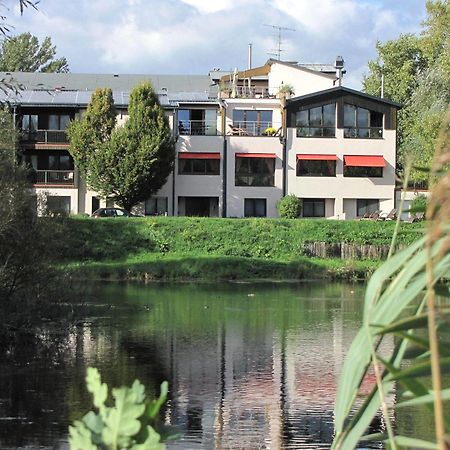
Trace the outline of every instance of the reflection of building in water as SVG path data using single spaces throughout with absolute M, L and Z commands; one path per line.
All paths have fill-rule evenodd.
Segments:
M 274 329 L 249 329 L 244 321 L 230 319 L 224 322 L 215 339 L 195 339 L 197 345 L 193 348 L 189 338 L 172 330 L 169 351 L 173 377 L 170 381 L 173 398 L 170 404 L 170 421 L 174 424 L 180 424 L 189 433 L 180 442 L 171 444 L 171 448 L 183 447 L 211 449 L 246 448 L 293 448 L 298 449 L 329 448 L 333 433 L 333 411 L 338 379 L 346 352 L 356 332 L 357 325 L 349 326 L 338 312 L 327 322 L 298 328 Z M 368 377 L 362 389 L 367 392 L 374 381 L 373 377 Z

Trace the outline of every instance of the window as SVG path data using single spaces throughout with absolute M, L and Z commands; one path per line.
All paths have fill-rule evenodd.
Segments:
M 264 134 L 265 130 L 272 127 L 272 110 L 233 110 L 233 127 L 242 130 L 244 130 L 247 135 L 252 136 L 260 136 Z
M 297 137 L 335 137 L 335 103 L 332 103 L 296 112 L 296 117 Z
M 46 201 L 48 212 L 52 214 L 62 214 L 66 215 L 70 214 L 71 198 L 68 196 L 47 196 Z
M 145 201 L 145 215 L 167 215 L 168 209 L 168 201 L 167 197 L 151 197 Z
M 235 166 L 235 186 L 274 186 L 275 158 L 257 157 L 238 157 L 237 155 Z
M 299 159 L 297 162 L 297 176 L 323 177 L 332 177 L 336 176 L 336 160 L 313 160 Z
M 70 121 L 70 116 L 68 115 L 49 115 L 48 120 L 48 130 L 65 130 L 67 127 Z
M 178 131 L 180 135 L 217 135 L 217 111 L 214 109 L 178 109 Z
M 184 175 L 220 175 L 220 159 L 201 159 L 193 158 L 191 159 L 185 158 L 178 160 L 178 173 Z
M 244 201 L 244 217 L 266 217 L 266 199 L 245 198 Z
M 303 213 L 303 217 L 325 217 L 325 199 L 303 199 L 303 205 L 302 209 Z
M 383 113 L 372 111 L 367 109 L 348 104 L 344 104 L 344 138 L 362 138 L 371 139 L 382 138 L 383 134 Z
M 370 167 L 348 166 L 344 165 L 344 177 L 351 177 L 374 178 L 378 178 L 383 177 L 383 167 Z
M 22 130 L 31 133 L 36 132 L 38 128 L 38 115 L 28 114 L 22 116 Z
M 375 212 L 379 210 L 379 200 L 377 199 L 358 199 L 357 202 L 357 216 L 360 217 L 364 216 L 366 214 L 370 214 Z
M 40 170 L 65 171 L 74 171 L 74 163 L 72 157 L 68 153 L 64 151 L 56 152 L 48 152 L 42 151 L 37 156 L 37 169 Z M 32 158 L 32 155 L 28 156 Z

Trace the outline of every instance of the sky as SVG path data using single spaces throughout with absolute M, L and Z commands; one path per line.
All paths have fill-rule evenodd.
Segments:
M 59 56 L 65 56 L 68 60 L 71 73 L 206 74 L 215 67 L 224 70 L 248 68 L 248 43 L 253 45 L 253 67 L 263 65 L 278 46 L 278 32 L 268 24 L 294 29 L 282 31 L 282 60 L 306 63 L 333 63 L 337 55 L 343 55 L 346 70 L 345 85 L 359 90 L 369 60 L 376 57 L 376 42 L 396 38 L 401 33 L 417 33 L 425 16 L 425 0 L 157 0 L 41 0 L 36 11 L 28 8 L 21 17 L 16 0 L 5 0 L 10 7 L 6 14 L 15 34 L 29 32 L 41 39 L 50 36 Z

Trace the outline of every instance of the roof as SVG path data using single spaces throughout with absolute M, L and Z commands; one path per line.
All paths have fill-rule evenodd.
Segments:
M 88 106 L 94 91 L 73 91 L 21 90 L 16 93 L 12 91 L 4 92 L 0 91 L 0 103 L 7 103 L 13 105 L 33 106 L 44 107 L 48 106 L 55 107 L 65 107 L 67 108 Z M 118 107 L 124 107 L 128 106 L 130 93 L 126 91 L 113 91 L 114 104 Z M 164 108 L 170 105 L 166 94 L 158 94 L 160 103 Z
M 19 91 L 10 90 L 0 91 L 0 102 L 41 107 L 49 106 L 70 107 L 82 107 L 88 104 L 95 89 L 101 87 L 108 87 L 112 89 L 114 102 L 117 107 L 128 107 L 130 91 L 141 82 L 150 81 L 163 107 L 170 107 L 177 106 L 179 102 L 202 103 L 217 103 L 218 87 L 211 84 L 210 76 L 192 75 L 121 75 L 50 73 L 0 72 L 0 79 L 20 87 Z
M 286 108 L 293 104 L 307 100 L 313 99 L 316 97 L 321 97 L 329 95 L 331 96 L 334 94 L 345 93 L 360 97 L 388 105 L 393 106 L 399 109 L 403 106 L 396 102 L 383 98 L 375 96 L 343 86 L 339 86 L 331 88 L 325 90 L 319 91 L 301 96 L 295 97 L 287 100 L 286 104 Z
M 141 74 L 93 74 L 71 73 L 43 73 L 21 72 L 0 72 L 0 78 L 8 80 L 12 79 L 29 90 L 40 89 L 52 90 L 56 88 L 62 88 L 66 90 L 93 91 L 97 88 L 109 87 L 114 91 L 130 91 L 138 84 L 147 81 L 151 83 L 156 93 L 164 90 L 176 92 L 208 92 L 212 81 L 208 75 L 163 75 Z

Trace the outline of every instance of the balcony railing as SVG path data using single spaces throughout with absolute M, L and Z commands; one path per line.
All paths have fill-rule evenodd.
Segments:
M 217 129 L 217 121 L 195 120 L 180 120 L 178 123 L 178 131 L 180 135 L 202 135 L 215 136 L 220 134 Z
M 234 121 L 232 126 L 230 123 L 228 134 L 235 136 L 280 136 L 281 130 L 281 124 L 277 124 L 270 121 L 262 121 L 258 122 L 246 121 Z
M 352 138 L 373 139 L 379 139 L 383 138 L 383 127 L 345 127 L 344 130 L 344 138 Z
M 40 184 L 45 185 L 43 184 L 60 185 L 74 185 L 74 170 L 37 170 L 36 173 L 37 175 L 35 184 Z
M 269 89 L 266 87 L 259 87 L 253 86 L 249 87 L 245 86 L 235 86 L 234 95 L 231 87 L 224 88 L 221 92 L 221 98 L 229 98 L 234 96 L 237 98 L 275 98 L 276 96 L 272 94 L 269 94 Z
M 41 130 L 31 131 L 23 130 L 22 133 L 22 140 L 27 142 L 42 143 L 46 143 L 65 144 L 69 142 L 66 132 L 63 130 Z

